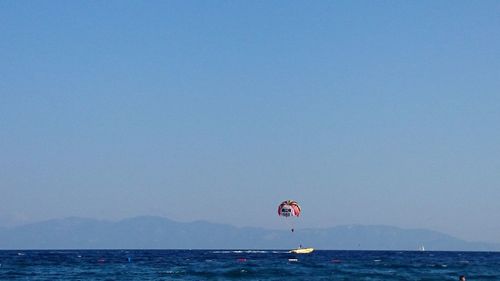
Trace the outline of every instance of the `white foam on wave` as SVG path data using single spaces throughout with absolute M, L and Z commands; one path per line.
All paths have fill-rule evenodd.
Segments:
M 259 253 L 265 254 L 263 253 L 268 253 L 268 251 L 260 250 L 246 250 L 248 251 L 244 251 L 244 253 L 256 253 L 261 254 Z
M 212 251 L 212 253 L 217 254 L 232 254 L 234 253 L 239 254 L 243 253 L 250 254 L 262 254 L 269 253 L 269 251 L 261 250 L 223 250 L 221 251 Z M 274 251 L 273 252 L 274 254 Z
M 168 270 L 166 271 L 160 271 L 161 274 L 180 274 L 185 273 L 185 271 L 179 270 L 180 271 Z

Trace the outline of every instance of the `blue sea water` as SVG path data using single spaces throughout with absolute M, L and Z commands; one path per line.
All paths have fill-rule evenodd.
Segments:
M 281 250 L 144 250 L 31 250 L 29 251 L 0 251 L 0 280 L 375 280 L 458 280 L 459 275 L 466 275 L 468 281 L 481 280 L 500 280 L 500 252 L 447 252 L 373 251 L 316 251 L 308 255 L 293 255 Z

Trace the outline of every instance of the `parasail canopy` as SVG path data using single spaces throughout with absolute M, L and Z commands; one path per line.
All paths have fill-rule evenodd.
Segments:
M 284 217 L 299 217 L 299 216 L 301 212 L 301 208 L 299 204 L 296 201 L 292 200 L 286 200 L 281 203 L 278 208 L 278 215 Z

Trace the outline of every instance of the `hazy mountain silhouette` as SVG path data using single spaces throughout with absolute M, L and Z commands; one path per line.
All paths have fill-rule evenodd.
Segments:
M 240 228 L 229 225 L 200 221 L 185 223 L 173 221 L 162 217 L 142 216 L 114 222 L 72 217 L 63 219 L 59 219 L 10 228 L 0 228 L 0 249 L 287 249 L 296 247 L 300 244 L 321 249 L 384 250 L 417 250 L 420 245 L 425 245 L 427 250 L 476 250 L 491 251 L 500 250 L 499 244 L 464 241 L 442 233 L 423 229 L 404 229 L 388 226 L 364 226 L 360 225 L 340 226 L 322 229 L 299 229 L 293 233 L 283 230 L 272 230 L 260 228 Z

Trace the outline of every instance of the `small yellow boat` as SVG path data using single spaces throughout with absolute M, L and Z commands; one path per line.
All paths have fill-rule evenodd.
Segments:
M 296 249 L 290 250 L 289 253 L 300 254 L 308 254 L 314 251 L 314 248 L 298 248 Z

